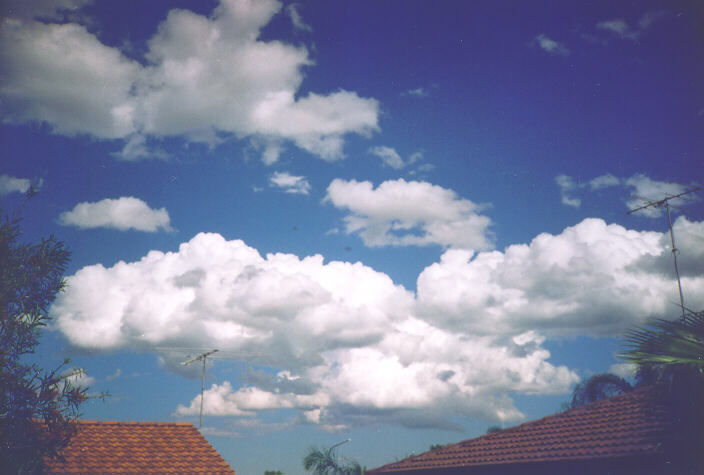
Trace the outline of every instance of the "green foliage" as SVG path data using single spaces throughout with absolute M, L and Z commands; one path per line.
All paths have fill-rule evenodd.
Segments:
M 264 475 L 284 475 L 284 472 L 283 472 L 279 470 L 268 470 L 264 472 Z
M 24 363 L 25 356 L 32 353 L 38 344 L 41 331 L 49 319 L 47 313 L 56 296 L 66 285 L 63 277 L 70 255 L 63 243 L 51 237 L 34 244 L 19 244 L 21 219 L 18 212 L 9 217 L 5 216 L 0 223 L 0 457 L 5 473 L 38 472 L 43 471 L 45 458 L 57 457 L 75 432 L 75 422 L 80 404 L 86 399 L 85 390 L 71 385 L 62 371 L 68 360 L 55 369 L 46 372 L 37 365 Z M 32 189 L 28 195 L 28 199 L 36 192 Z
M 660 379 L 668 377 L 662 372 L 668 368 L 672 370 L 676 368 L 685 369 L 698 377 L 704 378 L 704 311 L 696 313 L 689 311 L 685 319 L 678 319 L 673 321 L 661 319 L 654 320 L 645 325 L 636 327 L 627 332 L 624 338 L 626 350 L 620 355 L 625 359 L 638 365 L 640 379 Z
M 332 448 L 326 450 L 310 447 L 303 460 L 303 466 L 306 471 L 311 471 L 316 475 L 363 475 L 365 470 L 360 464 L 354 461 L 348 464 L 342 464 L 337 459 Z
M 624 337 L 626 350 L 620 355 L 625 359 L 637 365 L 636 381 L 638 385 L 647 385 L 656 384 L 664 390 L 665 400 L 676 431 L 676 438 L 669 448 L 670 453 L 676 454 L 674 458 L 683 464 L 682 473 L 699 473 L 704 464 L 704 381 L 704 311 L 696 312 L 688 310 L 685 319 L 670 320 L 658 319 L 630 330 Z
M 441 444 L 431 444 L 429 450 L 434 450 L 442 448 L 444 446 Z
M 501 427 L 496 425 L 492 425 L 486 430 L 486 434 L 489 434 L 500 431 L 503 429 Z

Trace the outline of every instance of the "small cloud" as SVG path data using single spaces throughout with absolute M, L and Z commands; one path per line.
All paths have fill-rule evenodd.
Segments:
M 633 364 L 629 363 L 618 363 L 610 366 L 609 373 L 611 373 L 626 379 L 632 378 L 636 375 L 637 366 Z
M 393 148 L 384 146 L 377 146 L 369 149 L 368 152 L 380 158 L 384 164 L 391 167 L 395 169 L 401 169 L 406 165 L 398 153 Z
M 120 377 L 122 373 L 122 371 L 119 367 L 114 373 L 110 375 L 105 378 L 106 381 L 111 381 L 116 379 Z
M 311 32 L 312 30 L 311 26 L 305 23 L 302 18 L 298 9 L 301 5 L 294 3 L 289 5 L 286 9 L 287 12 L 295 29 L 308 32 Z
M 570 54 L 570 51 L 566 48 L 564 44 L 556 41 L 548 37 L 544 34 L 540 34 L 534 38 L 534 42 L 543 50 L 549 54 L 553 55 L 566 56 Z
M 105 199 L 95 203 L 83 202 L 76 205 L 73 210 L 61 213 L 59 217 L 59 224 L 66 226 L 74 226 L 81 229 L 96 228 L 109 228 L 124 231 L 132 229 L 147 232 L 155 232 L 160 229 L 171 232 L 170 219 L 166 208 L 152 209 L 142 200 L 132 197 L 122 197 L 117 199 Z
M 614 19 L 597 23 L 596 28 L 602 30 L 609 31 L 623 37 L 629 38 L 633 38 L 634 33 L 637 37 L 637 33 L 632 31 L 628 25 L 624 20 L 620 19 Z
M 429 95 L 429 91 L 423 87 L 419 87 L 414 89 L 410 89 L 401 94 L 403 96 L 423 97 L 427 97 Z
M 620 180 L 612 174 L 608 173 L 597 177 L 589 181 L 588 183 L 591 189 L 592 190 L 596 190 L 609 187 L 616 186 L 620 185 Z
M 666 11 L 660 11 L 649 11 L 643 14 L 639 20 L 636 28 L 629 26 L 627 22 L 620 18 L 599 22 L 596 26 L 597 30 L 607 31 L 620 37 L 634 41 L 638 40 L 643 34 L 655 24 L 672 14 Z
M 3 174 L 4 175 L 0 175 L 0 197 L 14 192 L 26 193 L 29 189 L 31 185 L 30 179 L 18 178 Z
M 561 200 L 564 205 L 571 206 L 577 208 L 581 206 L 581 200 L 578 198 L 574 198 L 569 196 L 569 192 L 574 191 L 577 187 L 572 178 L 566 175 L 562 174 L 556 177 L 555 180 L 556 183 L 560 189 L 561 195 Z
M 642 174 L 637 174 L 624 181 L 625 185 L 633 190 L 631 197 L 627 202 L 628 209 L 637 209 L 651 202 L 656 202 L 668 197 L 677 195 L 687 191 L 687 186 L 678 183 L 653 180 Z M 663 212 L 662 207 L 654 206 L 642 209 L 634 213 L 643 217 L 656 218 L 662 216 Z M 673 199 L 669 201 L 670 205 L 679 206 L 697 200 L 697 196 L 693 193 L 679 198 Z
M 295 176 L 285 172 L 275 172 L 270 178 L 270 186 L 283 189 L 286 193 L 299 194 L 310 194 L 311 186 L 304 176 Z

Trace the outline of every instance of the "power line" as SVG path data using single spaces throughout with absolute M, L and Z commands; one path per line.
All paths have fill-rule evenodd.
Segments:
M 686 316 L 683 295 L 677 261 L 677 255 L 678 251 L 675 245 L 675 241 L 670 211 L 670 205 L 669 201 L 694 192 L 700 189 L 700 187 L 696 187 L 676 195 L 667 195 L 664 199 L 648 202 L 644 205 L 628 211 L 627 214 L 632 214 L 638 211 L 653 207 L 654 208 L 659 208 L 664 207 L 667 215 L 670 235 L 671 239 L 671 245 L 674 263 L 674 267 L 677 281 L 682 313 L 682 320 L 686 321 Z

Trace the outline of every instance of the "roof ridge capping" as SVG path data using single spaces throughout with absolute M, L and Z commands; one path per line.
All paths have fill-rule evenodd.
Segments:
M 480 466 L 496 466 L 502 464 L 520 464 L 542 462 L 576 460 L 602 460 L 607 458 L 655 455 L 663 455 L 663 436 L 671 425 L 663 399 L 664 390 L 663 386 L 647 386 L 623 394 L 551 415 L 492 433 L 440 447 L 369 471 L 371 473 L 398 472 Z

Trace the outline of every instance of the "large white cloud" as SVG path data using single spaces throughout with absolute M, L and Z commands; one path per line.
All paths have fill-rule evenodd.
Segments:
M 292 46 L 279 41 L 259 41 L 259 31 L 282 9 L 278 1 L 223 0 L 209 18 L 186 10 L 172 10 L 148 43 L 143 65 L 127 58 L 117 49 L 104 45 L 83 26 L 75 23 L 50 24 L 7 17 L 0 31 L 0 58 L 6 72 L 0 89 L 6 120 L 14 122 L 45 121 L 60 134 L 88 134 L 102 139 L 125 138 L 122 158 L 139 158 L 154 154 L 144 145 L 146 137 L 181 136 L 190 141 L 216 144 L 225 137 L 254 137 L 266 144 L 264 157 L 269 164 L 278 158 L 281 140 L 290 140 L 299 147 L 328 160 L 343 158 L 344 136 L 349 133 L 368 135 L 378 129 L 378 104 L 376 100 L 359 97 L 355 92 L 341 90 L 325 95 L 312 93 L 297 98 L 296 94 L 303 80 L 302 68 L 313 64 L 305 48 Z
M 325 262 L 320 255 L 301 259 L 291 254 L 271 254 L 264 257 L 241 241 L 228 241 L 216 234 L 200 234 L 171 253 L 152 251 L 138 262 L 88 266 L 68 278 L 68 290 L 59 296 L 51 311 L 57 326 L 75 346 L 100 350 L 135 348 L 159 352 L 165 360 L 174 357 L 163 347 L 213 347 L 232 352 L 248 362 L 280 369 L 279 375 L 254 374 L 240 390 L 222 383 L 207 391 L 205 413 L 245 416 L 264 409 L 297 408 L 304 420 L 328 428 L 359 423 L 377 412 L 378 419 L 405 424 L 446 425 L 453 414 L 471 414 L 494 419 L 517 419 L 521 415 L 506 394 L 513 391 L 543 393 L 564 392 L 577 377 L 566 368 L 551 365 L 539 335 L 530 332 L 509 337 L 479 336 L 442 330 L 413 316 L 414 296 L 385 275 L 359 263 Z M 178 415 L 192 414 L 199 406 L 199 399 L 177 409 Z M 349 415 L 358 412 L 360 421 Z
M 240 240 L 228 241 L 218 234 L 199 234 L 173 252 L 152 251 L 137 262 L 87 266 L 68 278 L 68 290 L 59 296 L 51 311 L 57 326 L 74 346 L 96 350 L 131 348 L 159 353 L 167 368 L 178 370 L 178 359 L 167 348 L 217 348 L 259 368 L 263 366 L 275 371 L 250 370 L 238 386 L 222 380 L 205 391 L 204 413 L 254 419 L 261 410 L 296 409 L 299 423 L 312 423 L 329 430 L 384 421 L 409 426 L 456 428 L 454 416 L 468 415 L 497 420 L 516 420 L 522 416 L 509 394 L 564 394 L 578 378 L 572 370 L 552 364 L 543 339 L 556 335 L 613 335 L 647 317 L 677 315 L 677 296 L 667 234 L 630 230 L 589 218 L 557 235 L 540 234 L 529 245 L 514 245 L 503 251 L 473 253 L 463 249 L 448 249 L 439 262 L 426 268 L 419 277 L 417 297 L 382 273 L 358 263 L 325 262 L 321 256 L 301 258 L 287 253 L 263 256 Z M 674 223 L 683 262 L 683 287 L 693 309 L 703 306 L 704 270 L 704 223 L 680 218 Z M 200 407 L 200 395 L 174 409 L 179 416 L 196 415 Z
M 426 268 L 417 279 L 419 315 L 445 327 L 480 333 L 511 333 L 534 329 L 552 334 L 573 334 L 613 335 L 650 316 L 666 316 L 676 312 L 679 301 L 669 248 L 669 235 L 655 232 L 639 232 L 592 218 L 566 229 L 560 235 L 540 234 L 527 245 L 511 245 L 503 252 L 497 251 L 474 254 L 463 250 L 449 250 L 442 256 L 441 261 Z M 704 305 L 704 269 L 691 263 L 701 262 L 703 245 L 701 235 L 702 223 L 693 223 L 682 217 L 674 224 L 682 257 L 687 256 L 689 270 L 682 283 L 695 309 Z
M 483 250 L 493 247 L 489 227 L 492 220 L 478 213 L 483 208 L 469 200 L 458 197 L 454 191 L 425 182 L 398 180 L 386 181 L 374 188 L 372 182 L 336 179 L 328 186 L 326 199 L 338 208 L 349 210 L 350 214 L 345 219 L 347 233 L 359 233 L 365 244 L 369 246 L 394 245 L 398 246 L 439 244 L 439 245 Z
M 81 228 L 97 228 L 101 227 L 117 229 L 123 231 L 132 229 L 140 231 L 153 232 L 163 229 L 167 231 L 171 230 L 169 215 L 165 208 L 152 209 L 142 200 L 132 197 L 122 197 L 117 199 L 104 199 L 95 203 L 83 202 L 78 204 L 70 211 L 61 213 L 59 217 L 59 223 L 66 226 L 75 226 Z

